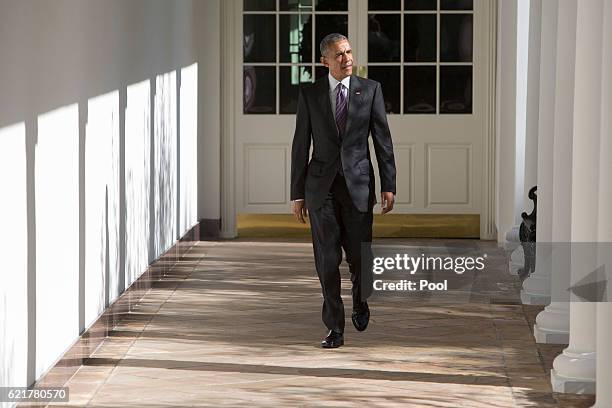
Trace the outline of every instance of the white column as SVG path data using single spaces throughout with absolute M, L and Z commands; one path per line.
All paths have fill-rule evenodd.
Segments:
M 572 162 L 572 143 L 574 88 L 576 33 L 576 0 L 561 1 L 555 0 L 545 0 L 543 7 L 545 16 L 557 9 L 557 25 L 563 29 L 557 29 L 554 64 L 556 69 L 555 76 L 553 161 L 552 214 L 552 241 L 558 243 L 569 242 L 571 237 L 571 166 L 567 165 Z M 553 298 L 551 304 L 538 314 L 534 328 L 535 340 L 543 343 L 564 344 L 569 343 L 569 303 Z M 552 255 L 551 292 L 557 296 L 565 291 L 569 285 L 566 281 L 569 258 L 562 244 L 554 247 Z
M 603 31 L 603 0 L 578 1 L 577 10 L 575 84 L 574 93 L 574 123 L 573 130 L 571 243 L 592 242 L 597 241 L 597 231 L 599 184 L 599 166 L 601 119 L 601 85 L 602 71 L 601 58 Z M 582 302 L 572 294 L 570 308 L 570 344 L 554 361 L 551 376 L 553 390 L 557 392 L 588 393 L 595 393 L 595 375 L 596 303 Z M 572 248 L 572 283 L 577 283 L 596 267 L 596 257 L 577 257 Z
M 530 213 L 533 207 L 533 202 L 528 196 L 529 190 L 537 184 L 538 170 L 538 146 L 539 104 L 540 86 L 541 26 L 542 0 L 525 1 L 525 7 L 529 7 L 526 25 L 527 25 L 527 55 L 525 101 L 526 100 L 524 116 L 525 145 L 523 192 L 523 198 L 522 211 Z
M 540 78 L 541 62 L 541 52 L 545 53 L 549 50 L 541 50 L 542 22 L 542 0 L 532 0 L 530 4 L 529 17 L 529 36 L 528 47 L 526 131 L 525 144 L 524 211 L 529 213 L 532 209 L 533 203 L 528 196 L 528 192 L 533 186 L 538 185 L 537 220 L 537 236 L 539 240 L 542 235 L 548 236 L 552 233 L 550 223 L 542 225 L 542 207 L 540 199 L 540 180 L 539 170 L 544 165 L 551 166 L 551 160 L 544 161 L 539 160 L 541 154 L 547 154 L 551 155 L 552 143 L 548 146 L 541 141 L 540 109 L 551 108 L 547 106 L 540 106 L 541 86 L 547 78 Z M 542 250 L 540 256 L 536 258 L 536 268 L 533 274 L 524 281 L 521 293 L 521 299 L 524 304 L 547 304 L 550 299 L 550 268 L 543 262 L 538 262 L 537 258 L 544 259 Z M 540 152 L 539 143 L 543 149 L 548 150 L 547 152 Z M 543 88 L 542 93 L 548 90 Z
M 516 27 L 515 83 L 514 140 L 515 145 L 514 158 L 514 224 L 505 234 L 506 241 L 504 245 L 507 250 L 512 250 L 509 262 L 509 270 L 511 274 L 517 274 L 519 269 L 524 267 L 525 261 L 524 252 L 519 240 L 519 230 L 522 219 L 520 215 L 523 211 L 530 213 L 533 209 L 533 201 L 529 199 L 528 192 L 537 183 L 537 136 L 539 80 L 539 70 L 540 46 L 539 42 L 540 30 L 541 0 L 519 0 L 516 4 Z
M 612 215 L 610 211 L 612 207 L 612 0 L 605 0 L 604 9 L 603 61 L 602 66 L 601 133 L 599 217 L 599 242 L 608 243 L 604 246 L 609 250 L 609 246 L 612 241 Z M 608 283 L 607 302 L 598 303 L 597 308 L 596 371 L 597 394 L 594 408 L 605 408 L 612 407 L 612 292 Z M 608 269 L 610 265 L 606 265 L 607 276 L 611 275 Z
M 596 379 L 597 387 L 596 400 L 594 408 L 607 408 L 612 407 L 612 312 L 612 303 L 609 296 L 607 302 L 599 303 L 597 307 L 597 346 L 596 367 L 597 375 Z
M 529 84 L 528 65 L 530 53 L 530 43 L 529 39 L 530 25 L 530 0 L 517 0 L 517 26 L 516 69 L 516 114 L 515 118 L 516 123 L 515 182 L 515 228 L 519 227 L 522 221 L 520 214 L 524 211 L 531 212 L 532 204 L 528 203 L 528 199 L 524 193 L 530 188 L 526 188 L 525 183 L 526 171 L 535 171 L 535 157 L 530 157 L 530 163 L 527 162 L 526 151 L 527 144 L 526 125 L 528 110 L 527 104 Z
M 540 77 L 538 136 L 537 183 L 538 187 L 537 242 L 536 269 L 534 275 L 525 281 L 521 295 L 524 303 L 531 303 L 544 304 L 550 302 L 551 266 L 550 243 L 552 241 L 553 177 L 554 127 L 555 117 L 555 107 L 557 24 L 558 4 L 557 0 L 543 0 L 541 6 L 541 24 L 539 73 Z

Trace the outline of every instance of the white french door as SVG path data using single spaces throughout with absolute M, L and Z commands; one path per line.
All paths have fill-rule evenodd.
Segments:
M 492 216 L 489 211 L 492 194 L 492 132 L 493 50 L 495 3 L 488 0 L 241 0 L 236 9 L 238 34 L 236 57 L 235 131 L 236 207 L 238 213 L 290 213 L 289 189 L 291 144 L 295 122 L 298 86 L 328 74 L 319 63 L 318 45 L 322 37 L 331 32 L 339 32 L 348 36 L 354 51 L 357 69 L 353 72 L 376 80 L 382 83 L 395 150 L 397 173 L 396 213 L 421 214 L 481 214 L 481 236 Z

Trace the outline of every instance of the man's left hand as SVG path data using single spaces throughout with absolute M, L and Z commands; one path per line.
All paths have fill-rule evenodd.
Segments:
M 305 202 L 303 199 L 299 200 L 292 201 L 292 210 L 297 220 L 302 223 L 306 223 L 305 218 L 307 215 L 307 211 L 305 207 Z
M 382 207 L 381 214 L 385 214 L 389 212 L 393 209 L 394 203 L 394 193 L 392 192 L 382 192 L 381 195 L 381 205 Z

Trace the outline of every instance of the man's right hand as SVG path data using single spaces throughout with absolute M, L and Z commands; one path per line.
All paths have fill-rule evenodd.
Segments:
M 292 207 L 293 213 L 297 220 L 302 223 L 306 223 L 305 218 L 306 216 L 307 218 L 307 211 L 305 207 L 305 201 L 303 200 L 294 200 L 296 201 L 292 201 Z

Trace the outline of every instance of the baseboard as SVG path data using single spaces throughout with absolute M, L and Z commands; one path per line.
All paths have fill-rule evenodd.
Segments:
M 200 219 L 198 227 L 199 227 L 199 240 L 216 240 L 220 238 L 220 219 Z
M 480 238 L 480 214 L 387 214 L 383 216 L 375 213 L 374 218 L 373 235 L 376 238 Z M 296 221 L 292 214 L 241 214 L 238 217 L 238 236 L 243 238 L 256 237 L 290 238 L 297 237 L 310 237 L 309 223 L 303 224 Z

